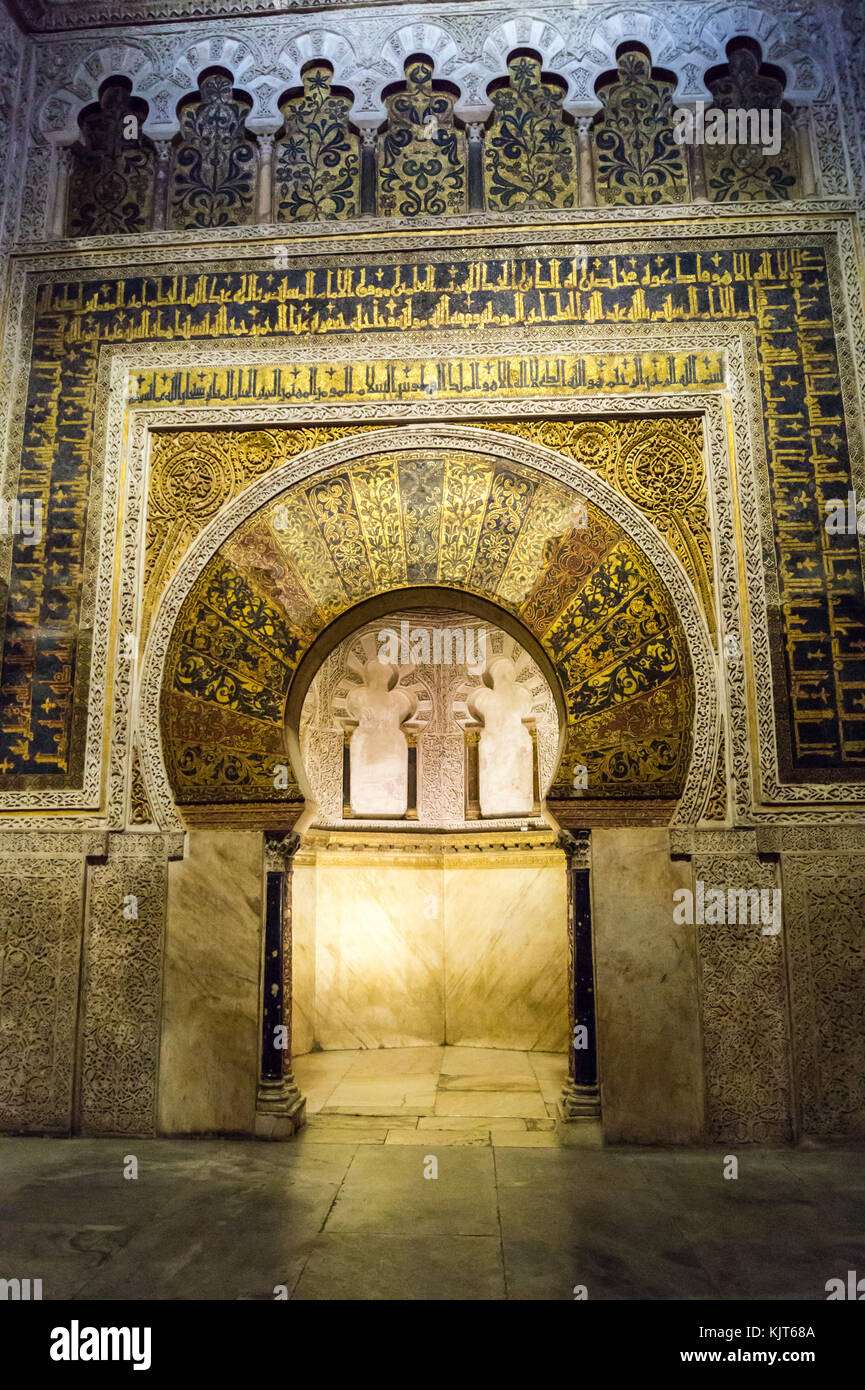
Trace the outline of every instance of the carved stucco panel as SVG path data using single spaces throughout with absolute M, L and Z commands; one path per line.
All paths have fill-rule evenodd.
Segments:
M 46 855 L 12 849 L 0 859 L 0 1101 L 0 1130 L 68 1133 L 72 1124 L 74 1060 L 85 867 L 85 856 L 60 858 L 51 852 L 50 837 Z
M 82 1034 L 80 1122 L 83 1134 L 154 1134 L 161 1011 L 164 933 L 167 901 L 167 859 L 170 848 L 164 836 L 139 834 L 110 838 L 108 862 L 91 869 L 84 971 Z
M 802 1134 L 826 1137 L 848 1137 L 865 1135 L 865 854 L 851 855 L 783 854 L 782 867 L 790 965 L 791 1016 Z
M 743 1143 L 778 1143 L 791 1138 L 791 1094 L 783 929 L 776 935 L 763 934 L 761 924 L 695 925 L 698 939 L 708 1129 L 713 1140 Z M 727 892 L 730 888 L 773 889 L 778 886 L 776 864 L 755 858 L 735 858 L 722 855 L 697 855 L 693 862 L 694 880 Z

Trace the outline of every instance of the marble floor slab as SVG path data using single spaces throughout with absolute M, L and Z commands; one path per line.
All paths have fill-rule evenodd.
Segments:
M 42 1278 L 44 1300 L 272 1300 L 279 1289 L 295 1300 L 573 1300 L 575 1285 L 585 1285 L 591 1300 L 826 1300 L 826 1281 L 860 1267 L 865 1211 L 865 1149 L 852 1148 L 744 1150 L 736 1182 L 723 1179 L 722 1150 L 562 1147 L 554 1130 L 499 1126 L 419 1129 L 417 1116 L 400 1123 L 318 1117 L 299 1140 L 281 1145 L 244 1140 L 0 1139 L 0 1267 L 5 1277 Z M 138 1180 L 123 1179 L 124 1162 L 131 1152 L 138 1158 Z M 315 1138 L 330 1128 L 328 1143 Z
M 555 1129 L 555 1107 L 567 1074 L 566 1055 L 454 1046 L 314 1052 L 296 1058 L 294 1064 L 296 1081 L 307 1098 L 307 1109 L 316 1144 L 327 1142 L 326 1134 L 315 1128 L 317 1120 L 386 1119 L 403 1129 L 414 1120 L 444 1135 L 451 1131 L 453 1145 L 464 1145 L 460 1131 L 477 1130 L 482 1136 L 473 1140 L 489 1145 L 495 1120 L 510 1120 L 524 1132 L 531 1123 Z M 335 1142 L 343 1142 L 343 1124 L 329 1131 Z M 400 1134 L 387 1141 L 395 1145 L 415 1142 Z M 527 1146 L 536 1147 L 540 1141 L 531 1139 Z M 458 1128 L 449 1122 L 455 1119 L 462 1121 Z

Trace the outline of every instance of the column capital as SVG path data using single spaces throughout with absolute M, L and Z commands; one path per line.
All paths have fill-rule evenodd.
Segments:
M 590 869 L 591 838 L 589 830 L 571 832 L 563 830 L 559 834 L 558 841 L 559 847 L 565 852 L 568 869 Z
M 267 868 L 273 870 L 290 869 L 293 858 L 300 846 L 300 836 L 291 832 L 282 835 L 274 834 L 265 834 L 265 859 Z

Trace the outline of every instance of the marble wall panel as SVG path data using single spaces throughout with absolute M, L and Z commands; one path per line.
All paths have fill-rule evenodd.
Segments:
M 194 830 L 189 832 L 186 858 L 169 866 L 162 1046 L 160 1062 L 159 1130 L 167 1134 L 222 1132 L 253 1132 L 259 1060 L 259 992 L 262 919 L 262 836 L 259 832 Z
M 563 1050 L 567 1042 L 567 941 L 564 857 L 558 852 L 523 854 L 512 849 L 503 855 L 482 852 L 443 856 L 432 854 L 388 862 L 364 855 L 338 854 L 299 855 L 295 863 L 293 905 L 296 923 L 294 1004 L 295 1050 L 458 1044 L 513 1049 Z
M 490 865 L 479 855 L 444 871 L 446 1038 L 448 1044 L 525 1050 L 564 1051 L 568 1043 L 567 962 L 567 902 L 564 854 L 557 853 L 536 864 L 536 856 L 511 851 L 503 863 Z
M 328 862 L 322 855 L 317 866 L 315 1005 L 317 1043 L 324 1049 L 416 1046 L 442 1043 L 444 1022 L 441 872 L 434 866 Z
M 317 895 L 317 876 L 314 862 L 308 864 L 298 855 L 293 864 L 291 880 L 292 904 L 292 1050 L 295 1055 L 312 1051 L 315 1040 L 315 938 Z
M 668 831 L 658 828 L 595 829 L 592 834 L 592 889 L 599 1061 L 604 1131 L 607 1142 L 664 1143 L 694 1143 L 702 1139 L 704 1109 L 695 928 L 673 923 L 673 890 L 691 885 L 688 863 L 670 860 Z

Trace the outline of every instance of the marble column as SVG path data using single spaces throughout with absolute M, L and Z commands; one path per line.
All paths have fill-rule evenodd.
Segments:
M 567 1121 L 599 1121 L 601 1114 L 597 1056 L 594 969 L 591 912 L 589 844 L 588 831 L 574 835 L 563 835 L 561 842 L 567 861 L 569 990 L 569 1075 L 558 1106 L 561 1118 Z
M 376 143 L 377 133 L 375 129 L 366 127 L 361 129 L 362 146 L 361 151 L 361 216 L 374 216 L 376 209 Z
M 258 139 L 258 162 L 257 216 L 259 223 L 269 223 L 274 220 L 272 206 L 273 160 L 274 138 L 273 134 L 259 134 Z
M 577 118 L 576 124 L 578 139 L 579 171 L 579 200 L 581 206 L 595 206 L 597 202 L 592 158 L 591 133 L 594 120 L 594 116 L 583 116 Z
M 164 230 L 168 220 L 168 177 L 172 145 L 170 140 L 156 140 L 157 165 L 154 188 L 153 211 L 153 230 Z
M 466 126 L 468 138 L 468 206 L 470 211 L 484 211 L 483 167 L 483 125 L 479 123 L 471 123 Z
M 72 155 L 71 148 L 67 146 L 57 146 L 55 155 L 54 196 L 48 230 L 49 235 L 57 240 L 66 236 L 66 213 L 69 177 L 72 163 Z
M 291 1138 L 304 1124 L 306 1103 L 293 1077 L 291 1042 L 291 988 L 292 863 L 300 840 L 293 836 L 281 841 L 273 837 L 265 837 L 264 935 L 262 973 L 261 1048 L 259 1081 L 256 1100 L 255 1133 L 257 1137 L 278 1140 Z
M 806 198 L 814 196 L 816 192 L 816 182 L 811 139 L 811 130 L 810 109 L 806 106 L 800 106 L 795 109 L 793 121 L 797 142 L 797 152 L 799 168 L 799 192 L 801 197 Z
M 684 146 L 685 159 L 690 185 L 691 202 L 704 202 L 708 201 L 703 152 L 703 145 L 693 140 Z

